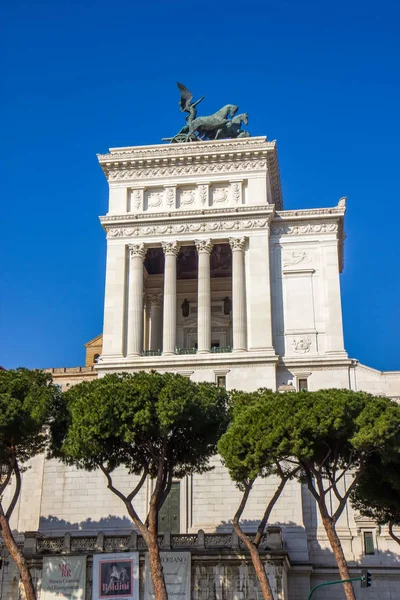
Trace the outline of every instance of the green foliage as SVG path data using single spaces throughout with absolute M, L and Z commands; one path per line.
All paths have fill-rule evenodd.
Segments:
M 132 473 L 139 474 L 145 470 L 155 478 L 161 460 L 166 460 L 176 477 L 207 470 L 209 458 L 216 452 L 216 444 L 227 423 L 227 395 L 225 390 L 208 383 L 195 383 L 180 375 L 139 372 L 135 374 L 112 374 L 96 380 L 79 384 L 65 392 L 52 424 L 52 453 L 65 462 L 87 470 L 92 470 L 102 465 L 110 472 L 122 464 Z
M 15 370 L 0 371 L 0 463 L 9 467 L 12 454 L 19 462 L 24 462 L 38 453 L 44 450 L 47 438 L 44 427 L 48 423 L 51 409 L 60 396 L 59 388 L 53 384 L 51 375 L 38 370 L 19 369 Z
M 400 452 L 395 453 L 385 454 L 373 454 L 367 461 L 365 473 L 360 479 L 353 492 L 350 498 L 353 508 L 358 511 L 364 516 L 374 519 L 379 525 L 386 525 L 390 523 L 400 526 Z
M 376 397 L 365 393 L 334 389 L 327 389 L 314 392 L 286 393 L 281 394 L 262 389 L 250 394 L 236 393 L 232 396 L 233 401 L 232 410 L 233 420 L 228 430 L 219 442 L 219 450 L 233 479 L 239 484 L 260 475 L 264 476 L 274 471 L 276 461 L 294 460 L 304 469 L 307 464 L 318 470 L 326 478 L 339 469 L 358 469 L 361 460 L 373 453 L 395 445 L 400 422 L 400 407 L 389 399 Z

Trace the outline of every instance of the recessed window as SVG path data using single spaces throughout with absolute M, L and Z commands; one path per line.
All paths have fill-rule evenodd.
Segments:
M 100 356 L 99 354 L 95 354 L 93 358 L 93 362 L 96 363 L 98 362 Z
M 307 391 L 308 389 L 308 382 L 307 378 L 301 378 L 299 379 L 298 380 L 298 391 Z
M 364 554 L 367 555 L 374 555 L 375 553 L 374 545 L 373 532 L 371 531 L 364 531 L 363 533 L 364 549 Z
M 169 532 L 177 534 L 180 533 L 180 482 L 173 482 L 171 488 L 171 489 L 162 507 L 159 512 L 158 519 L 158 530 L 160 533 Z
M 224 388 L 226 388 L 226 376 L 218 376 L 220 375 L 216 376 L 216 383 L 217 387 Z

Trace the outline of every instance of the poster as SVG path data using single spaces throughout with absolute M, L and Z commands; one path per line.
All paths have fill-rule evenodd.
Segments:
M 99 554 L 93 556 L 93 591 L 92 600 L 101 600 L 105 599 L 114 600 L 139 600 L 139 560 L 137 551 L 129 553 Z
M 41 589 L 40 600 L 57 600 L 61 598 L 67 600 L 85 600 L 86 566 L 86 556 L 49 556 L 43 558 L 43 565 Z
M 164 576 L 169 600 L 190 600 L 191 596 L 191 556 L 190 552 L 160 552 L 160 556 L 163 568 Z M 146 554 L 145 575 L 145 600 L 155 600 L 149 565 L 148 553 Z

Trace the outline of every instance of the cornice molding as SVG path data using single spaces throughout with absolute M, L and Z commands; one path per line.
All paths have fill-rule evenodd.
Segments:
M 183 218 L 191 217 L 195 218 L 197 217 L 204 218 L 211 217 L 215 218 L 221 215 L 225 215 L 235 217 L 239 215 L 247 215 L 252 216 L 256 213 L 261 216 L 271 219 L 274 213 L 274 204 L 255 205 L 248 205 L 237 207 L 197 209 L 198 210 L 179 210 L 172 212 L 165 212 L 149 213 L 145 212 L 139 213 L 112 214 L 99 217 L 102 225 L 114 222 L 138 224 L 142 222 L 154 221 L 164 221 L 167 219 L 179 220 Z
M 107 162 L 111 160 L 132 159 L 150 159 L 154 157 L 170 157 L 195 156 L 205 154 L 224 152 L 235 152 L 255 150 L 274 150 L 276 147 L 276 141 L 267 141 L 265 136 L 259 136 L 255 137 L 239 139 L 234 141 L 228 140 L 209 141 L 193 143 L 165 144 L 159 144 L 143 146 L 132 146 L 126 147 L 110 148 L 109 153 L 103 154 L 97 154 L 100 163 Z

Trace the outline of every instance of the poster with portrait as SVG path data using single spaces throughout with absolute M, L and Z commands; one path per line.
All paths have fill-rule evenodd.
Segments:
M 130 553 L 98 554 L 93 555 L 93 600 L 139 600 L 139 557 L 138 552 L 132 552 Z
M 190 600 L 191 596 L 191 556 L 190 552 L 160 552 L 160 556 L 162 564 L 166 587 L 169 600 Z M 152 583 L 149 565 L 148 554 L 147 552 L 145 566 L 145 600 L 154 600 L 155 596 Z
M 58 600 L 61 598 L 65 600 L 85 600 L 86 568 L 86 556 L 47 556 L 43 558 L 43 566 L 41 587 L 40 600 Z

